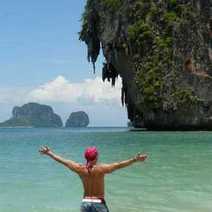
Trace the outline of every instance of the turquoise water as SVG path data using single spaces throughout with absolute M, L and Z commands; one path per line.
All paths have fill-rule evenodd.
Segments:
M 79 211 L 80 200 L 82 195 L 82 190 L 81 183 L 77 176 L 58 164 L 45 157 L 38 154 L 38 147 L 46 143 L 57 153 L 77 161 L 83 162 L 82 155 L 85 147 L 92 145 L 96 145 L 99 149 L 101 153 L 100 160 L 104 162 L 110 162 L 129 158 L 139 151 L 143 151 L 149 154 L 149 160 L 144 163 L 138 163 L 133 166 L 123 170 L 115 172 L 106 178 L 106 197 L 108 205 L 112 212 L 196 212 L 212 212 L 212 133 L 206 132 L 129 132 L 123 128 L 94 128 L 92 129 L 79 130 L 53 129 L 0 129 L 0 212 L 75 212 Z

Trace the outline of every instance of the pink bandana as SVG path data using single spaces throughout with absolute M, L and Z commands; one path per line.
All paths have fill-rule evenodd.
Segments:
M 85 150 L 84 155 L 84 156 L 87 161 L 87 162 L 86 166 L 88 170 L 89 172 L 92 168 L 92 166 L 91 162 L 97 159 L 98 155 L 98 151 L 96 147 L 89 147 Z

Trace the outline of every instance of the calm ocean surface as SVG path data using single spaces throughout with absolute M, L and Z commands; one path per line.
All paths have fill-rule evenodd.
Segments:
M 149 160 L 144 163 L 138 163 L 133 166 L 114 173 L 106 177 L 106 200 L 112 212 L 212 212 L 212 132 L 129 132 L 123 128 L 92 128 L 82 130 L 50 129 L 0 129 L 0 212 L 79 212 L 80 202 L 82 194 L 81 182 L 77 176 L 60 165 L 43 156 L 39 156 L 38 149 L 43 144 L 49 145 L 57 153 L 76 161 L 83 162 L 82 155 L 85 147 L 92 145 L 96 145 L 100 151 L 100 160 L 107 163 L 129 158 L 139 151 L 143 151 L 149 154 Z

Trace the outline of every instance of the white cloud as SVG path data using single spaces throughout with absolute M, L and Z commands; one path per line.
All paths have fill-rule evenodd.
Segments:
M 102 82 L 102 80 L 99 76 L 94 79 L 87 79 L 81 82 L 75 83 L 70 82 L 62 76 L 58 76 L 57 78 L 42 85 L 32 90 L 28 93 L 27 98 L 30 101 L 46 102 L 53 103 L 68 103 L 85 104 L 89 105 L 101 103 L 108 104 L 120 104 L 121 90 L 122 83 L 120 78 L 117 80 L 115 88 L 111 86 L 111 83 L 107 82 Z
M 14 104 L 22 104 L 28 102 L 53 103 L 72 103 L 78 105 L 84 105 L 107 104 L 114 104 L 121 105 L 121 91 L 122 83 L 120 78 L 117 79 L 116 86 L 112 87 L 110 82 L 103 82 L 101 78 L 97 77 L 93 79 L 86 79 L 81 82 L 73 83 L 68 80 L 62 76 L 57 76 L 54 80 L 47 82 L 44 84 L 34 88 L 21 87 L 7 88 L 0 88 L 0 104 L 8 104 L 6 103 Z

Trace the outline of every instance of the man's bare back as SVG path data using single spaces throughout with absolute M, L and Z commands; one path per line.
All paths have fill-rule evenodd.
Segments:
M 82 165 L 82 171 L 79 175 L 82 181 L 84 190 L 84 197 L 89 197 L 104 198 L 104 179 L 106 172 L 103 165 L 95 165 L 89 172 L 85 165 Z
M 64 165 L 74 172 L 78 174 L 82 181 L 83 186 L 84 190 L 84 196 L 85 200 L 86 198 L 91 200 L 93 199 L 97 199 L 104 200 L 105 193 L 104 190 L 105 185 L 104 184 L 104 179 L 105 175 L 111 173 L 116 170 L 127 167 L 128 166 L 138 161 L 145 161 L 147 157 L 147 155 L 138 154 L 134 157 L 128 160 L 123 161 L 109 164 L 98 164 L 97 161 L 98 158 L 92 161 L 89 161 L 89 166 L 87 165 L 80 164 L 74 161 L 65 159 L 59 156 L 54 153 L 47 147 L 43 147 L 40 149 L 40 153 L 44 154 L 49 156 L 56 161 Z M 108 208 L 107 210 L 103 210 L 105 211 L 109 211 Z M 104 202 L 105 206 L 107 205 Z M 87 211 L 85 210 L 80 210 L 83 211 Z

